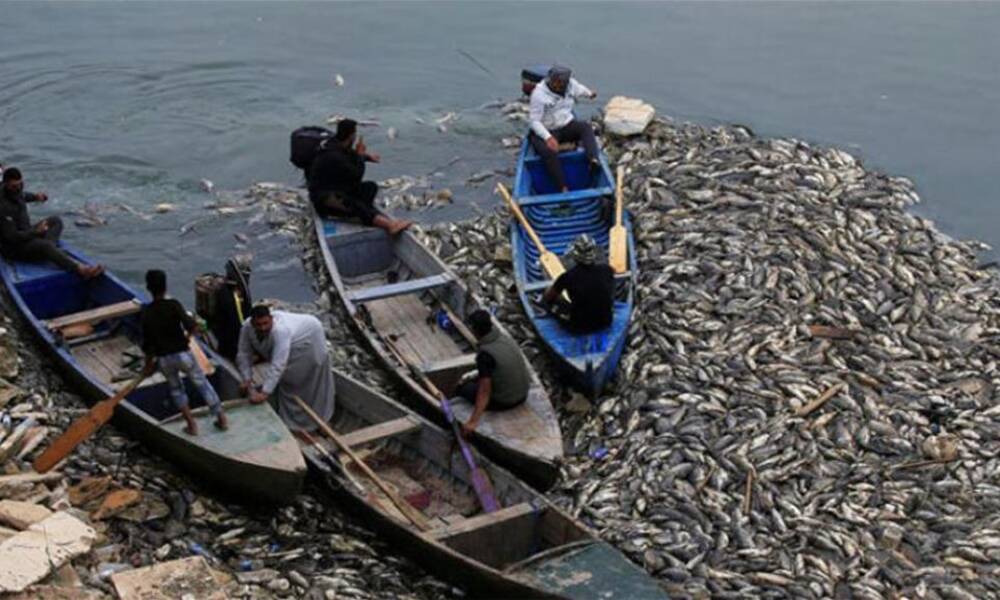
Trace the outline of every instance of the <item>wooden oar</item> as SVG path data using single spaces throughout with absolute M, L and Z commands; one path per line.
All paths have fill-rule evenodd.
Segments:
M 193 334 L 189 338 L 189 349 L 199 366 L 207 377 L 211 375 L 215 372 L 215 367 L 207 357 Z
M 457 440 L 462 454 L 469 470 L 473 486 L 484 512 L 488 513 L 497 511 L 500 507 L 491 483 L 483 470 L 477 465 L 470 449 L 459 428 L 458 423 L 453 414 L 448 400 L 444 395 L 428 377 L 414 365 L 405 359 L 400 352 L 390 340 L 382 336 L 382 340 L 393 355 L 417 377 L 428 391 L 439 399 L 443 410 Z
M 61 435 L 40 455 L 34 460 L 33 465 L 36 472 L 45 473 L 71 453 L 80 443 L 89 437 L 112 417 L 114 408 L 148 376 L 142 373 L 113 396 L 97 403 L 84 415 L 72 423 L 66 431 Z
M 623 181 L 624 169 L 623 165 L 618 165 L 616 181 L 616 219 L 615 224 L 609 231 L 609 264 L 616 273 L 624 273 L 627 269 L 627 240 L 626 231 L 623 224 Z
M 344 443 L 322 418 L 317 415 L 307 403 L 297 396 L 291 396 L 295 401 L 310 417 L 317 425 L 361 470 L 390 500 L 411 523 L 422 531 L 428 531 L 432 528 L 423 514 L 403 499 L 373 472 L 370 467 L 361 460 L 348 445 Z
M 546 249 L 543 243 L 510 195 L 502 183 L 497 183 L 497 189 L 503 197 L 512 213 L 513 213 L 535 245 L 539 252 L 539 262 L 544 272 L 553 282 L 561 275 L 565 272 L 565 268 L 556 254 Z M 568 294 L 564 292 L 563 297 L 568 303 L 570 300 Z

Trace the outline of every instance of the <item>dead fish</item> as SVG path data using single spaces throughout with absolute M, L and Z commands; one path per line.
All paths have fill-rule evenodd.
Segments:
M 454 112 L 449 112 L 434 121 L 437 125 L 443 125 L 457 118 L 457 114 Z
M 215 187 L 213 182 L 207 179 L 202 179 L 200 182 L 201 188 L 206 192 L 210 194 L 214 193 L 214 187 Z
M 345 81 L 342 75 L 338 73 L 339 74 L 335 74 L 334 79 L 334 83 L 337 87 L 341 87 L 345 85 Z
M 392 141 L 396 139 L 398 134 L 397 129 L 394 127 L 389 127 L 386 133 L 387 137 L 390 141 Z
M 175 210 L 176 206 L 171 203 L 159 203 L 154 206 L 154 211 L 158 214 L 163 214 L 171 212 Z

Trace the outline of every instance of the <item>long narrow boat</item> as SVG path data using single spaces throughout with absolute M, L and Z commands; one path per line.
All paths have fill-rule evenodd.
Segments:
M 445 422 L 439 401 L 416 380 L 409 368 L 417 368 L 445 393 L 449 394 L 463 373 L 475 368 L 475 340 L 462 320 L 476 308 L 476 302 L 463 284 L 438 257 L 408 231 L 392 238 L 382 230 L 349 222 L 315 217 L 315 230 L 327 272 L 354 325 L 387 368 L 413 393 L 406 398 L 412 408 L 441 424 Z M 563 454 L 561 434 L 557 418 L 549 399 L 535 372 L 531 370 L 532 383 L 526 402 L 515 408 L 499 412 L 488 411 L 481 419 L 471 439 L 484 452 L 542 490 L 548 488 L 558 475 L 557 462 Z M 464 421 L 472 414 L 472 404 L 463 402 L 453 405 L 455 416 Z M 494 319 L 494 327 L 503 327 Z
M 476 460 L 491 480 L 501 508 L 491 513 L 481 513 L 465 462 L 455 448 L 453 434 L 434 425 L 381 394 L 338 372 L 336 379 L 336 409 L 330 425 L 340 438 L 399 496 L 421 512 L 430 527 L 420 531 L 396 508 L 386 495 L 329 440 L 316 436 L 314 444 L 299 441 L 307 460 L 321 475 L 336 499 L 365 523 L 431 572 L 464 588 L 473 597 L 502 598 L 548 598 L 653 600 L 667 597 L 657 583 L 645 572 L 579 522 L 512 475 L 480 455 Z
M 198 393 L 186 382 L 199 427 L 199 435 L 191 436 L 182 431 L 184 424 L 171 400 L 167 383 L 159 372 L 142 382 L 115 410 L 114 423 L 206 484 L 229 495 L 256 503 L 281 503 L 291 500 L 300 491 L 307 469 L 294 437 L 268 404 L 252 405 L 239 399 L 224 402 L 230 428 L 224 432 L 215 429 Z M 49 263 L 24 263 L 0 259 L 0 274 L 11 299 L 41 345 L 71 385 L 90 403 L 112 395 L 135 376 L 124 367 L 138 361 L 141 367 L 141 331 L 139 315 L 144 298 L 108 272 L 88 282 Z M 209 379 L 221 398 L 239 398 L 240 378 L 230 365 L 205 345 L 201 346 L 216 368 Z M 94 330 L 87 335 L 70 339 L 62 333 L 81 324 Z M 62 248 L 80 262 L 92 264 L 87 258 L 70 247 Z
M 623 350 L 633 309 L 633 293 L 637 271 L 631 222 L 626 211 L 622 219 L 627 232 L 628 271 L 616 276 L 616 293 L 612 326 L 606 330 L 582 335 L 569 332 L 543 304 L 541 297 L 552 282 L 540 268 L 538 249 L 520 224 L 514 219 L 511 225 L 512 260 L 519 297 L 526 313 L 544 344 L 555 358 L 561 375 L 585 394 L 596 398 L 614 375 Z M 601 248 L 607 249 L 614 194 L 614 183 L 605 155 L 601 154 L 601 169 L 592 177 L 584 150 L 575 149 L 558 154 L 570 191 L 560 193 L 548 175 L 541 159 L 525 138 L 519 157 L 513 189 L 513 198 L 547 249 L 562 256 L 579 234 L 589 234 Z

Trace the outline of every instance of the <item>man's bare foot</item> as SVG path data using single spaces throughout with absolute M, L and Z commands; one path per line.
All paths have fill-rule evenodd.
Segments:
M 197 425 L 193 422 L 189 422 L 183 430 L 187 434 L 193 436 L 197 436 L 198 434 Z
M 224 431 L 228 430 L 228 421 L 224 413 L 220 413 L 214 423 L 214 426 L 219 430 Z
M 101 265 L 82 265 L 77 269 L 80 276 L 87 280 L 92 279 L 100 275 L 104 272 L 104 267 Z
M 389 233 L 393 236 L 397 235 L 411 226 L 413 223 L 412 221 L 402 220 L 393 220 L 389 227 Z

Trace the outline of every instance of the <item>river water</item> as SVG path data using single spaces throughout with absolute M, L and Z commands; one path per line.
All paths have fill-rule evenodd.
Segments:
M 368 170 L 373 179 L 441 172 L 434 185 L 455 192 L 456 206 L 419 215 L 422 220 L 457 218 L 496 203 L 489 183 L 469 187 L 463 182 L 475 172 L 512 166 L 513 158 L 498 141 L 523 130 L 483 104 L 517 97 L 522 65 L 556 60 L 573 66 L 577 77 L 607 98 L 618 93 L 641 97 L 675 120 L 743 123 L 761 135 L 789 137 L 842 147 L 875 168 L 914 179 L 925 202 L 915 210 L 955 237 L 980 239 L 1000 249 L 993 179 L 1000 170 L 1000 37 L 1000 3 L 421 3 L 179 2 L 147 3 L 18 3 L 0 2 L 0 163 L 22 167 L 29 189 L 46 191 L 52 199 L 35 216 L 94 208 L 110 221 L 100 228 L 67 227 L 65 237 L 137 285 L 148 267 L 167 269 L 175 296 L 190 303 L 193 275 L 222 268 L 223 259 L 236 250 L 236 233 L 247 235 L 256 257 L 253 284 L 258 295 L 305 301 L 313 294 L 292 242 L 246 226 L 246 215 L 208 220 L 181 236 L 180 227 L 211 214 L 203 207 L 214 199 L 198 182 L 209 178 L 221 190 L 243 190 L 256 180 L 296 184 L 302 179 L 288 162 L 288 132 L 302 124 L 322 124 L 334 113 L 381 122 L 362 133 L 384 161 Z M 179 209 L 146 221 L 117 208 L 122 203 L 144 213 L 163 201 Z M 432 123 L 451 111 L 458 115 L 441 134 Z M 389 126 L 400 132 L 393 142 L 385 136 Z M 600 102 L 582 108 L 584 116 L 599 107 Z

